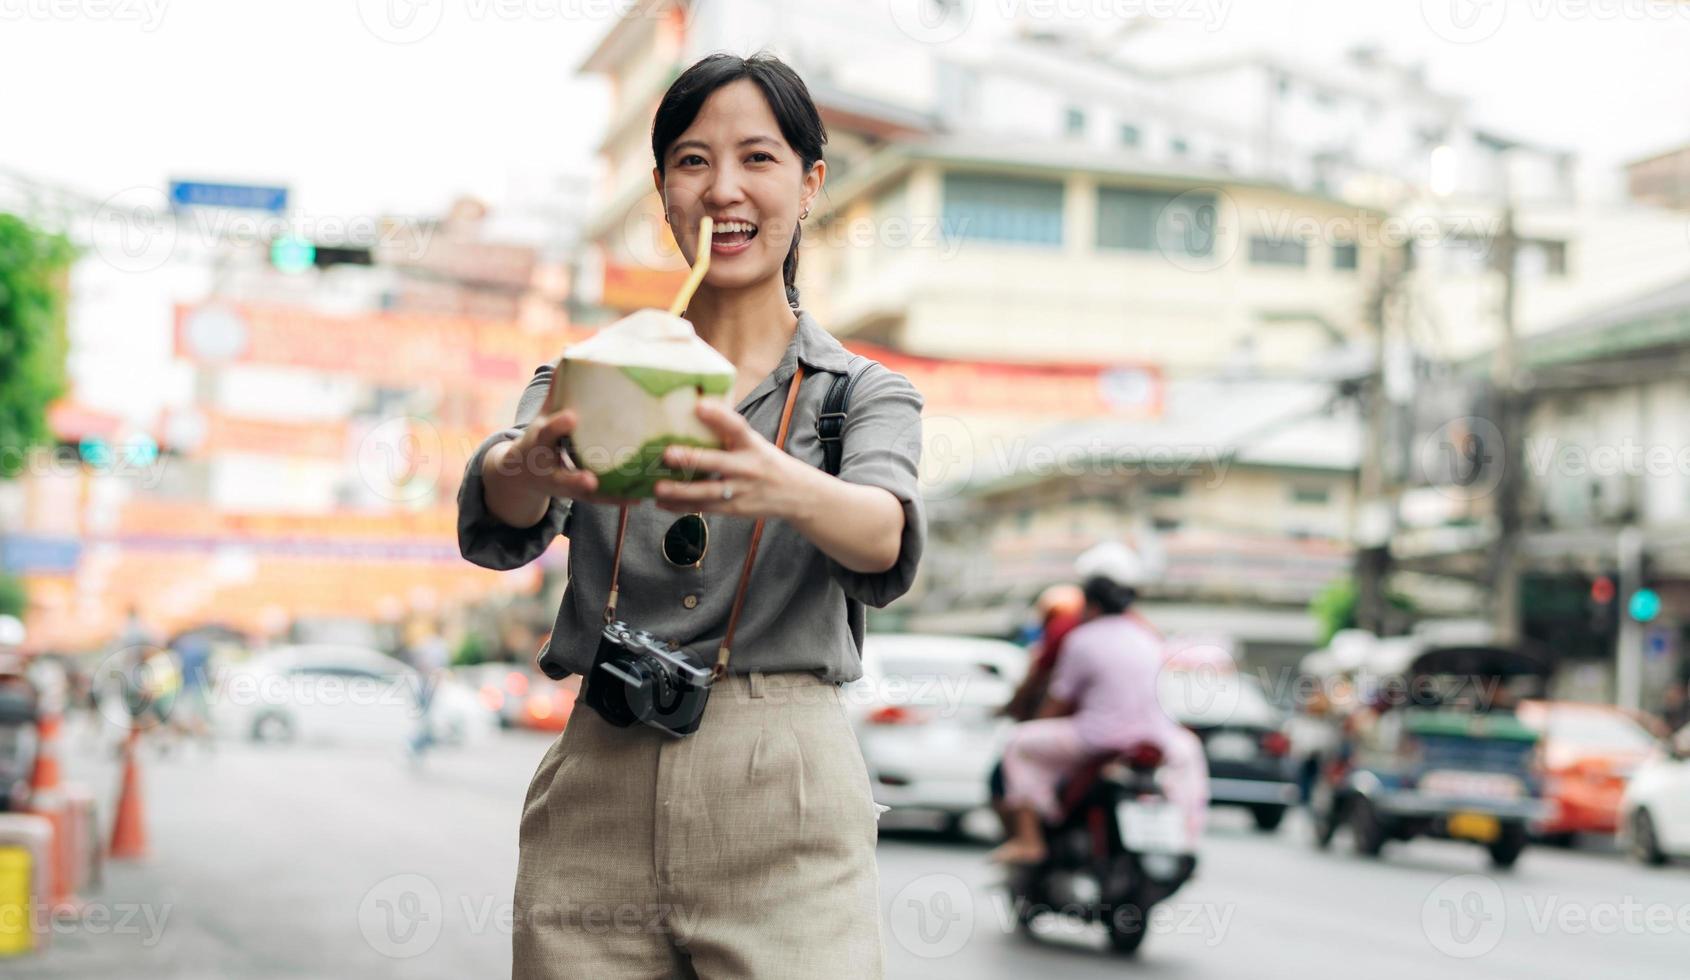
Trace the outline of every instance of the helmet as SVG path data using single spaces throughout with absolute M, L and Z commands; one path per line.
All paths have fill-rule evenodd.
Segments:
M 26 639 L 26 633 L 24 625 L 17 617 L 9 614 L 0 614 L 0 647 L 15 647 L 22 646 Z
M 1075 561 L 1075 574 L 1083 581 L 1096 577 L 1104 578 L 1119 586 L 1137 588 L 1149 582 L 1151 578 L 1149 566 L 1139 553 L 1121 542 L 1107 541 L 1096 545 L 1081 554 Z
M 1047 619 L 1053 615 L 1063 613 L 1078 613 L 1084 606 L 1085 601 L 1083 592 L 1079 586 L 1071 584 L 1057 584 L 1048 587 L 1041 592 L 1034 603 L 1035 609 L 1039 616 Z

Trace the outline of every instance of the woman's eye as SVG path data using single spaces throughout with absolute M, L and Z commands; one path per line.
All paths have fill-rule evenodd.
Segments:
M 696 154 L 689 154 L 682 157 L 677 163 L 682 166 L 687 166 L 704 163 L 703 158 Z
M 752 154 L 747 158 L 751 162 L 772 162 L 774 158 L 766 152 L 759 151 Z

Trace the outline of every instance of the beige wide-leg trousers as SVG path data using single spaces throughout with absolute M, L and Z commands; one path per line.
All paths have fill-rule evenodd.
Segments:
M 846 717 L 839 687 L 809 672 L 730 675 L 715 686 L 700 731 L 680 740 L 643 726 L 617 729 L 579 699 L 568 725 L 543 757 L 528 791 L 521 819 L 513 942 L 515 980 L 624 980 L 764 978 L 771 980 L 878 980 L 883 977 L 876 860 L 877 820 L 864 760 Z

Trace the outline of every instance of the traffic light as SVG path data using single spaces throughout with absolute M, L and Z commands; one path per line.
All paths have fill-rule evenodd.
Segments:
M 1616 581 L 1617 576 L 1610 574 L 1600 574 L 1591 581 L 1588 605 L 1590 630 L 1595 634 L 1602 635 L 1611 631 L 1616 624 L 1618 612 L 1617 606 L 1618 588 Z
M 1636 581 L 1627 583 L 1629 591 L 1625 604 L 1626 613 L 1633 621 L 1646 624 L 1651 622 L 1660 614 L 1662 601 L 1658 592 L 1652 587 L 1656 581 L 1654 573 L 1654 562 L 1646 550 L 1640 557 Z
M 1648 623 L 1653 621 L 1659 614 L 1661 607 L 1661 600 L 1658 593 L 1654 590 L 1649 588 L 1640 588 L 1633 593 L 1628 604 L 1628 612 L 1632 619 L 1640 623 Z
M 373 260 L 370 247 L 331 246 L 320 245 L 302 236 L 279 236 L 270 243 L 270 262 L 273 267 L 284 273 L 299 273 L 311 268 L 325 268 L 336 265 L 373 265 Z

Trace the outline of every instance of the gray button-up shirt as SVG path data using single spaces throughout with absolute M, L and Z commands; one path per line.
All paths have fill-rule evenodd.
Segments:
M 731 654 L 730 672 L 812 670 L 837 683 L 860 677 L 866 603 L 881 608 L 910 589 L 924 548 L 926 525 L 918 484 L 923 399 L 907 378 L 870 359 L 850 396 L 839 479 L 888 489 L 902 504 L 905 518 L 897 564 L 887 571 L 867 574 L 850 571 L 831 559 L 784 520 L 767 519 Z M 487 438 L 469 460 L 459 492 L 458 534 L 461 554 L 473 564 L 507 570 L 533 561 L 560 532 L 569 538 L 569 580 L 543 662 L 574 674 L 590 670 L 599 639 L 618 522 L 617 507 L 554 498 L 543 520 L 529 528 L 512 528 L 488 512 L 480 473 L 485 452 L 499 441 L 515 439 L 539 411 L 551 381 L 552 366 L 541 365 L 523 392 L 513 426 Z M 699 568 L 674 568 L 661 555 L 664 531 L 680 516 L 645 501 L 631 509 L 621 573 L 617 618 L 680 644 L 707 664 L 712 662 L 725 630 L 754 522 L 751 518 L 707 515 L 709 546 Z M 819 468 L 824 454 L 814 423 L 834 375 L 846 373 L 855 358 L 808 313 L 800 312 L 796 332 L 779 365 L 736 407 L 754 429 L 773 442 L 791 378 L 800 362 L 806 367 L 785 450 Z

